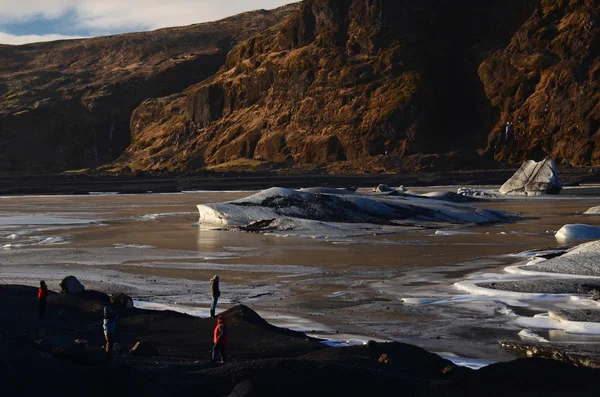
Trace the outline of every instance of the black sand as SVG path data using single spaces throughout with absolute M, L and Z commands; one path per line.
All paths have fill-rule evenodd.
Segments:
M 335 396 L 401 395 L 420 396 L 565 396 L 595 396 L 600 384 L 600 370 L 581 368 L 551 360 L 525 359 L 493 365 L 478 371 L 455 367 L 449 362 L 422 349 L 401 343 L 381 344 L 342 348 L 327 347 L 301 333 L 271 326 L 246 306 L 237 306 L 223 313 L 229 328 L 227 349 L 231 359 L 226 365 L 212 364 L 209 359 L 215 320 L 196 318 L 172 312 L 159 312 L 130 309 L 117 322 L 116 347 L 112 360 L 106 360 L 102 351 L 102 307 L 108 296 L 91 290 L 77 295 L 50 294 L 46 316 L 41 320 L 37 317 L 36 290 L 30 287 L 0 285 L 0 340 L 2 384 L 3 395 L 98 396 L 102 395 L 253 396 L 301 396 L 312 395 Z M 156 357 L 133 356 L 128 350 L 138 341 L 145 341 L 160 352 Z

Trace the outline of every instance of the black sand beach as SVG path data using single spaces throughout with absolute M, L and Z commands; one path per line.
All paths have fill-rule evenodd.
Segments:
M 577 367 L 551 360 L 539 359 L 521 359 L 489 366 L 477 371 L 458 367 L 436 355 L 419 348 L 400 343 L 370 343 L 363 346 L 336 348 L 328 347 L 301 333 L 271 326 L 247 306 L 237 306 L 222 313 L 229 328 L 227 349 L 230 361 L 222 365 L 209 362 L 215 319 L 197 318 L 169 311 L 159 312 L 134 309 L 126 310 L 117 323 L 116 345 L 112 360 L 106 360 L 103 353 L 102 307 L 109 297 L 99 292 L 89 291 L 73 295 L 50 293 L 47 312 L 42 320 L 37 317 L 35 288 L 3 285 L 0 289 L 0 322 L 2 331 L 0 340 L 3 392 L 7 395 L 131 395 L 284 396 L 325 395 L 365 396 L 369 395 L 454 396 L 564 396 L 595 396 L 600 384 L 599 370 Z M 137 341 L 145 342 L 159 355 L 147 354 L 137 356 L 129 352 Z

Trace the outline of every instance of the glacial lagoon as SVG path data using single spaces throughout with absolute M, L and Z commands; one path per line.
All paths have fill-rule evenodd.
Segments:
M 209 277 L 218 273 L 222 279 L 220 310 L 241 302 L 259 311 L 268 321 L 341 343 L 359 343 L 368 339 L 405 341 L 444 355 L 490 360 L 514 359 L 515 354 L 500 347 L 498 339 L 545 340 L 594 344 L 600 343 L 599 323 L 560 321 L 556 314 L 563 310 L 600 309 L 600 305 L 580 290 L 548 291 L 538 283 L 527 292 L 529 279 L 557 279 L 544 268 L 542 254 L 561 253 L 590 239 L 557 239 L 554 234 L 566 224 L 600 225 L 600 215 L 583 215 L 589 208 L 600 205 L 600 190 L 596 187 L 565 188 L 559 196 L 497 198 L 468 204 L 519 215 L 513 222 L 475 224 L 413 225 L 399 229 L 368 230 L 361 233 L 301 233 L 251 233 L 202 227 L 198 222 L 197 204 L 221 203 L 249 196 L 257 192 L 188 192 L 177 194 L 112 195 L 0 197 L 0 282 L 35 286 L 43 278 L 54 291 L 63 277 L 70 274 L 79 278 L 88 289 L 128 293 L 142 306 L 160 309 L 174 309 L 202 316 L 207 315 L 209 300 Z M 458 186 L 409 189 L 415 193 L 457 191 Z M 584 252 L 588 267 L 600 266 L 595 248 Z M 505 283 L 519 284 L 518 292 L 507 288 L 488 288 Z M 593 284 L 596 276 L 588 274 L 583 276 Z M 498 186 L 477 187 L 493 192 Z

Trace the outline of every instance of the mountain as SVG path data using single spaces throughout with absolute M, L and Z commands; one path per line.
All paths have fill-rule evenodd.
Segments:
M 172 85 L 162 95 L 148 80 L 137 81 L 140 105 L 132 112 L 128 129 L 125 117 L 119 120 L 123 139 L 112 149 L 113 156 L 122 152 L 117 161 L 102 168 L 108 171 L 169 171 L 246 168 L 317 170 L 331 173 L 498 167 L 498 162 L 517 164 L 526 159 L 552 156 L 559 165 L 600 166 L 598 96 L 596 88 L 600 77 L 600 4 L 590 0 L 403 0 L 304 0 L 298 7 L 291 6 L 272 14 L 248 14 L 248 21 L 260 17 L 272 23 L 230 47 L 232 34 L 223 34 L 212 48 L 222 57 L 211 73 L 193 74 L 190 68 L 177 73 L 179 89 Z M 87 124 L 85 148 L 92 147 L 90 127 L 96 129 L 96 139 L 112 130 L 112 112 L 119 108 L 119 95 L 96 100 L 107 115 L 93 124 Z M 72 135 L 45 133 L 48 121 L 34 130 L 46 139 L 63 140 Z M 47 158 L 59 158 L 60 145 L 43 144 L 54 151 Z M 133 43 L 123 54 L 138 51 Z M 138 59 L 141 68 L 147 68 L 146 59 Z M 86 107 L 86 95 L 76 101 Z M 46 103 L 35 96 L 41 107 Z M 35 120 L 24 114 L 23 120 Z M 0 126 L 4 136 L 4 120 Z
M 150 32 L 15 46 L 0 45 L 0 171 L 42 172 L 94 166 L 112 161 L 130 145 L 129 121 L 132 111 L 147 98 L 164 96 L 177 92 L 214 74 L 224 62 L 228 51 L 237 43 L 253 36 L 279 22 L 297 8 L 297 3 L 270 11 L 261 10 L 242 14 L 219 21 L 183 27 L 162 29 Z

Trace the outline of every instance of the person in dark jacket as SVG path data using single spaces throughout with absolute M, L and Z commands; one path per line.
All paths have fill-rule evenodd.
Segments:
M 114 341 L 114 334 L 116 331 L 116 321 L 120 313 L 119 309 L 119 305 L 115 304 L 112 300 L 104 306 L 103 317 L 103 327 L 105 338 L 105 350 L 106 358 L 109 359 L 113 347 Z
M 46 303 L 48 294 L 48 290 L 46 284 L 44 280 L 40 281 L 40 288 L 39 286 L 37 297 L 38 295 L 38 311 L 40 319 L 44 314 L 46 309 Z
M 224 320 L 224 316 L 218 316 L 217 323 L 214 332 L 214 345 L 212 351 L 212 361 L 215 362 L 217 358 L 217 352 L 220 356 L 220 363 L 225 363 L 226 358 L 225 353 L 225 347 L 227 340 L 227 329 Z
M 210 314 L 211 318 L 214 318 L 217 304 L 217 302 L 220 296 L 219 281 L 219 276 L 215 274 L 210 280 L 211 291 L 212 301 L 210 309 Z

